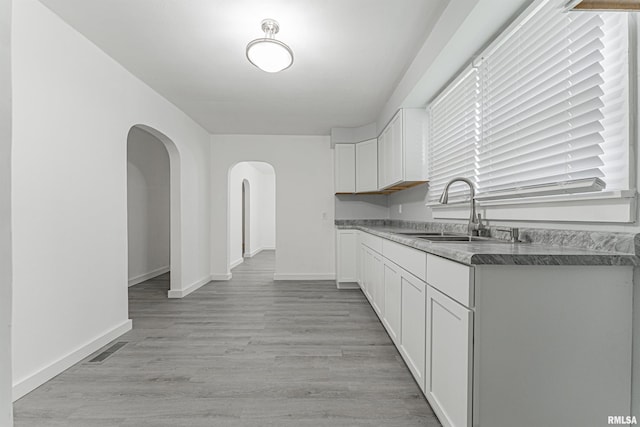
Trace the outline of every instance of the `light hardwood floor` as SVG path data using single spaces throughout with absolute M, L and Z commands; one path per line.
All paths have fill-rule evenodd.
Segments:
M 440 425 L 373 311 L 359 290 L 337 290 L 333 282 L 273 282 L 274 251 L 260 253 L 234 269 L 232 281 L 211 283 L 181 300 L 167 300 L 168 274 L 130 288 L 130 314 L 135 329 L 116 340 L 128 343 L 101 363 L 89 363 L 91 357 L 71 368 L 15 403 L 15 426 L 45 426 L 85 427 L 118 426 L 124 427 L 203 426 L 320 426 L 436 426 Z

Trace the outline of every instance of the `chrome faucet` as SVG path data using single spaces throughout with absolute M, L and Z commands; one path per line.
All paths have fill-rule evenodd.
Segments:
M 456 182 L 464 182 L 470 187 L 470 216 L 468 226 L 468 231 L 469 235 L 476 235 L 476 236 L 484 234 L 485 228 L 480 219 L 480 215 L 476 213 L 475 188 L 472 181 L 463 177 L 457 177 L 452 179 L 447 183 L 439 200 L 440 204 L 448 204 L 449 189 L 452 184 Z

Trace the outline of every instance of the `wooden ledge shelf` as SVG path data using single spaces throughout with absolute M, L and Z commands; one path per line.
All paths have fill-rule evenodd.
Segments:
M 570 10 L 579 11 L 581 10 L 586 11 L 635 11 L 640 10 L 640 1 L 636 0 L 581 0 L 583 1 L 575 0 L 569 2 L 567 6 Z
M 423 184 L 427 183 L 429 181 L 407 181 L 382 190 L 375 191 L 369 192 L 336 192 L 335 195 L 386 195 L 394 193 L 414 187 Z

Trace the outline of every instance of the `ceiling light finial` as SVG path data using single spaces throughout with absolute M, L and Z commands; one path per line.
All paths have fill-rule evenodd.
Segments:
M 278 22 L 272 19 L 266 19 L 261 22 L 261 27 L 266 37 L 253 40 L 247 45 L 246 52 L 247 59 L 255 66 L 266 72 L 273 73 L 285 70 L 291 66 L 293 62 L 293 51 L 284 43 L 275 39 L 275 34 L 279 33 L 279 26 Z

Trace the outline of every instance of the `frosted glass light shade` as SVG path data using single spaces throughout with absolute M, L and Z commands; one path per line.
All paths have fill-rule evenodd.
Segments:
M 290 67 L 293 62 L 293 54 L 290 48 L 285 44 L 273 38 L 264 38 L 251 41 L 247 46 L 246 53 L 247 58 L 251 63 L 265 72 L 274 73 L 282 71 Z

